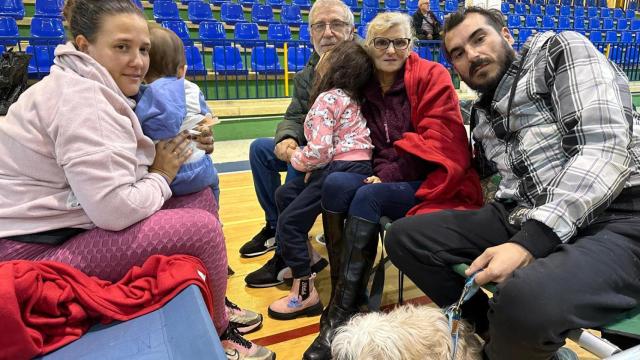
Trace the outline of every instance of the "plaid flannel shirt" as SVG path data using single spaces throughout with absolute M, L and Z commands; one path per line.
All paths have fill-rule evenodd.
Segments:
M 477 154 L 487 161 L 481 161 L 502 176 L 495 199 L 515 201 L 518 205 L 511 214 L 509 221 L 523 226 L 534 220 L 547 226 L 558 237 L 544 245 L 535 245 L 531 235 L 524 245 L 537 257 L 547 255 L 557 243 L 569 241 L 579 229 L 588 225 L 604 210 L 615 207 L 623 190 L 639 190 L 640 180 L 640 115 L 634 111 L 627 76 L 595 48 L 587 38 L 575 32 L 546 32 L 535 35 L 524 47 L 497 87 L 489 108 L 476 107 L 473 134 Z M 621 201 L 619 207 L 632 211 L 640 211 L 640 200 L 628 195 L 624 205 Z M 508 118 L 507 111 L 512 85 L 522 59 L 524 61 Z

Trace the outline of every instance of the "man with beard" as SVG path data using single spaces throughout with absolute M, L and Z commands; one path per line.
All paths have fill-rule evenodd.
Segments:
M 495 199 L 478 210 L 466 211 L 453 210 L 405 218 L 394 223 L 386 238 L 385 244 L 392 261 L 403 271 L 439 306 L 446 307 L 457 301 L 462 291 L 464 280 L 453 272 L 451 264 L 471 263 L 468 275 L 476 273 L 475 282 L 481 285 L 490 282 L 499 283 L 491 301 L 481 290 L 462 306 L 462 314 L 486 340 L 485 353 L 487 359 L 577 359 L 575 353 L 563 347 L 568 330 L 605 325 L 626 311 L 637 307 L 640 300 L 640 192 L 640 117 L 633 109 L 627 77 L 585 38 L 574 32 L 536 34 L 517 55 L 512 47 L 514 41 L 500 12 L 471 7 L 450 16 L 445 23 L 443 46 L 454 68 L 465 82 L 480 93 L 471 119 L 476 163 L 483 178 L 499 178 Z

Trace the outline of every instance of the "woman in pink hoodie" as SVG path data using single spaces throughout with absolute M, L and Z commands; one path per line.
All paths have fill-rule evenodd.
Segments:
M 261 316 L 253 324 L 241 323 L 252 314 L 225 303 L 227 264 L 224 240 L 217 214 L 217 204 L 210 189 L 192 195 L 170 199 L 172 194 L 169 186 L 181 164 L 190 156 L 188 134 L 181 134 L 173 139 L 154 144 L 143 132 L 133 110 L 135 103 L 131 97 L 136 95 L 149 66 L 150 37 L 145 16 L 130 0 L 67 0 L 63 14 L 69 24 L 73 41 L 57 47 L 50 75 L 28 89 L 10 109 L 5 119 L 0 122 L 0 225 L 0 260 L 53 260 L 69 264 L 89 275 L 112 281 L 119 280 L 133 265 L 140 265 L 151 255 L 187 254 L 199 257 L 207 267 L 209 284 L 213 293 L 214 323 L 226 350 L 248 359 L 273 359 L 272 351 L 242 339 L 237 327 L 259 325 Z

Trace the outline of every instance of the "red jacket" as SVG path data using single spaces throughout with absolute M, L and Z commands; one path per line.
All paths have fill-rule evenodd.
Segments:
M 113 283 L 89 276 L 67 265 L 51 261 L 25 261 L 19 260 L 0 263 L 0 359 L 28 359 L 48 353 L 77 339 L 86 332 L 91 325 L 99 322 L 105 324 L 115 320 L 124 321 L 143 315 L 159 308 L 190 284 L 195 284 L 200 287 L 208 309 L 212 314 L 211 292 L 203 276 L 208 276 L 204 266 L 199 259 L 184 255 L 164 256 L 151 256 L 141 267 L 133 267 L 120 281 Z
M 483 198 L 478 175 L 472 167 L 466 132 L 462 120 L 457 96 L 448 71 L 440 64 L 422 59 L 415 53 L 411 53 L 406 62 L 404 80 L 407 93 L 411 107 L 411 119 L 415 132 L 405 133 L 403 138 L 393 143 L 398 150 L 407 152 L 438 166 L 430 172 L 415 194 L 422 202 L 410 210 L 407 215 L 426 213 L 446 209 L 473 209 L 482 206 Z

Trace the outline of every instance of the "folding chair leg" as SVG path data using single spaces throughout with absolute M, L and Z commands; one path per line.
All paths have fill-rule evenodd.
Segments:
M 399 276 L 398 285 L 398 303 L 399 305 L 403 305 L 403 292 L 404 276 L 403 272 L 399 270 L 399 273 L 398 278 Z

